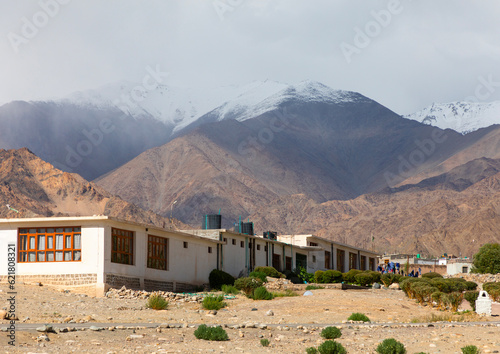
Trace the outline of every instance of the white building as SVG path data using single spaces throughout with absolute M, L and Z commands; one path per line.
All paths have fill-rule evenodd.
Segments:
M 452 275 L 460 273 L 470 273 L 473 263 L 474 262 L 470 259 L 465 259 L 458 258 L 454 259 L 449 259 L 446 265 L 447 267 L 447 273 L 448 275 Z
M 220 269 L 236 277 L 245 276 L 257 266 L 272 266 L 280 271 L 293 270 L 301 266 L 312 272 L 317 270 L 336 269 L 344 272 L 350 269 L 375 269 L 375 253 L 310 235 L 279 236 L 278 240 L 239 233 L 224 229 L 173 231 L 105 216 L 87 217 L 62 217 L 15 219 L 0 219 L 0 259 L 7 259 L 9 245 L 15 245 L 17 281 L 33 282 L 79 289 L 93 295 L 103 295 L 110 287 L 117 288 L 124 286 L 133 289 L 176 291 L 192 291 L 195 287 L 207 284 L 210 272 L 214 269 Z M 7 266 L 0 267 L 0 281 L 7 281 Z

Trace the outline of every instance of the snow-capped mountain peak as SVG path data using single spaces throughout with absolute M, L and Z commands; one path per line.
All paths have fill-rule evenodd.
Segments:
M 433 104 L 415 113 L 403 116 L 405 118 L 415 120 L 425 124 L 436 126 L 442 129 L 452 129 L 460 133 L 465 134 L 496 124 L 500 124 L 500 101 L 486 102 L 456 102 L 441 104 Z

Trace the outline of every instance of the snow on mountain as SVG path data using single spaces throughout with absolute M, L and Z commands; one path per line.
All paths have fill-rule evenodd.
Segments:
M 242 121 L 255 117 L 272 110 L 278 108 L 281 103 L 291 100 L 298 100 L 304 102 L 342 103 L 351 102 L 355 102 L 361 100 L 366 100 L 366 97 L 354 92 L 338 90 L 335 90 L 318 82 L 312 81 L 304 81 L 294 85 L 275 85 L 271 87 L 277 91 L 273 93 L 270 90 L 263 92 L 257 89 L 248 92 L 235 99 L 225 103 L 211 113 L 219 116 L 218 120 L 222 120 L 228 118 L 233 118 Z
M 402 116 L 405 118 L 415 120 L 425 124 L 436 126 L 442 129 L 452 129 L 462 134 L 466 134 L 482 128 L 488 127 L 494 124 L 500 124 L 500 101 L 486 103 L 466 102 L 455 102 L 443 104 L 434 104 L 410 115 Z
M 208 113 L 216 120 L 231 119 L 244 120 L 249 119 L 276 108 L 282 103 L 288 100 L 299 100 L 305 102 L 318 102 L 331 103 L 352 102 L 366 98 L 358 93 L 336 90 L 317 82 L 311 81 L 304 81 L 295 85 L 291 85 L 267 80 L 262 82 L 256 81 L 240 86 L 233 85 L 209 89 L 203 88 L 188 88 L 159 85 L 152 90 L 138 89 L 139 84 L 131 82 L 121 82 L 107 85 L 98 89 L 78 92 L 55 102 L 71 103 L 84 106 L 91 106 L 102 109 L 109 108 L 117 108 L 136 118 L 151 117 L 173 126 L 173 131 L 177 132 L 195 121 L 202 116 Z

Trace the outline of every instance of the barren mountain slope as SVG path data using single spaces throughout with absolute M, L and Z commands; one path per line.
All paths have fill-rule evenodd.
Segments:
M 50 216 L 85 216 L 97 214 L 103 214 L 137 222 L 150 223 L 160 227 L 169 227 L 169 221 L 150 211 L 145 211 L 132 204 L 112 195 L 93 183 L 85 180 L 79 175 L 63 172 L 37 157 L 27 149 L 23 148 L 18 150 L 0 150 L 0 217 L 16 218 L 21 217 Z M 175 226 L 184 227 L 187 226 L 177 221 Z M 7 204 L 19 213 L 8 208 Z
M 268 208 L 250 216 L 261 232 L 262 227 L 284 233 L 313 233 L 328 238 L 368 248 L 373 248 L 380 252 L 411 252 L 438 255 L 444 252 L 472 256 L 484 242 L 500 242 L 500 160 L 479 159 L 457 168 L 442 176 L 394 191 L 387 190 L 383 192 L 364 195 L 350 201 L 334 201 L 318 204 L 302 195 L 297 195 L 283 198 Z M 372 245 L 372 235 L 375 241 Z

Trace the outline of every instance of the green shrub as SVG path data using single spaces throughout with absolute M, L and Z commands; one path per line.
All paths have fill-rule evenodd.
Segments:
M 399 283 L 403 277 L 401 275 L 395 274 L 386 273 L 386 274 L 381 275 L 380 280 L 386 287 L 388 287 L 392 284 L 395 283 Z
M 319 354 L 346 354 L 347 352 L 345 348 L 339 343 L 332 340 L 328 340 L 324 342 L 318 347 Z
M 267 273 L 254 271 L 249 274 L 249 277 L 252 277 L 260 279 L 263 283 L 266 283 L 267 281 L 267 275 L 265 274 Z
M 490 293 L 492 290 L 496 289 L 500 289 L 500 282 L 485 282 L 487 283 L 483 283 L 483 288 L 486 292 Z
M 266 276 L 267 276 L 275 278 L 285 278 L 285 275 L 279 272 L 274 268 L 269 266 L 259 266 L 254 269 L 255 272 L 262 272 L 266 274 Z
M 388 338 L 378 345 L 376 349 L 376 352 L 380 354 L 405 354 L 406 352 L 405 346 L 400 342 L 396 340 L 393 338 Z
M 308 273 L 306 269 L 304 267 L 300 267 L 296 269 L 296 272 L 298 272 L 298 275 L 302 282 L 309 283 L 314 281 L 314 274 L 312 273 Z
M 480 353 L 479 349 L 474 345 L 468 345 L 466 346 L 461 348 L 462 353 L 465 354 L 475 354 Z
M 465 283 L 466 285 L 466 289 L 469 291 L 475 291 L 477 288 L 478 284 L 474 282 L 470 281 L 466 281 Z
M 314 282 L 317 283 L 325 283 L 324 277 L 323 277 L 325 272 L 321 270 L 317 270 L 314 274 Z
M 440 308 L 444 307 L 443 306 L 443 297 L 444 293 L 440 291 L 435 291 L 435 292 L 431 294 L 431 298 L 433 302 L 435 302 L 437 307 Z
M 255 300 L 272 300 L 273 298 L 273 294 L 268 291 L 267 290 L 265 287 L 262 286 L 257 288 L 253 291 L 253 295 L 251 297 Z
M 422 278 L 432 279 L 435 278 L 442 278 L 444 277 L 440 274 L 435 272 L 428 272 L 430 273 L 426 273 L 422 274 Z
M 339 328 L 331 326 L 324 328 L 321 333 L 321 336 L 326 339 L 333 339 L 340 338 L 341 336 L 341 331 Z
M 219 326 L 215 327 L 209 327 L 205 324 L 201 324 L 195 331 L 194 334 L 197 339 L 200 339 L 212 341 L 225 341 L 229 340 L 228 336 L 225 330 Z
M 280 291 L 272 292 L 273 297 L 292 297 L 299 296 L 299 294 L 290 289 L 286 289 L 285 291 Z
M 323 286 L 311 285 L 307 285 L 305 289 L 306 290 L 311 290 L 324 289 L 324 287 Z
M 376 282 L 379 283 L 381 282 L 381 273 L 374 271 L 367 271 L 371 274 L 373 281 L 374 284 Z M 398 275 L 399 277 L 397 282 L 399 282 L 399 279 L 403 277 Z
M 358 285 L 363 286 L 367 286 L 370 284 L 372 284 L 372 278 L 370 274 L 367 274 L 363 272 L 355 275 L 355 281 Z
M 449 306 L 451 311 L 455 312 L 458 311 L 458 308 L 463 300 L 464 294 L 460 292 L 451 292 L 453 293 L 444 294 L 443 297 L 443 303 L 447 306 Z
M 481 247 L 478 252 L 473 257 L 474 261 L 471 271 L 475 273 L 486 273 L 495 274 L 500 273 L 500 243 L 495 243 L 493 244 L 486 244 Z
M 469 303 L 473 311 L 477 310 L 476 309 L 475 306 L 475 302 L 477 299 L 479 295 L 479 292 L 477 291 L 467 291 L 464 295 L 464 297 Z
M 263 283 L 260 279 L 252 277 L 243 277 L 235 280 L 234 285 L 237 289 L 242 291 L 247 295 L 251 295 L 256 288 L 260 287 L 264 284 Z
M 163 296 L 159 295 L 153 294 L 148 299 L 146 307 L 149 308 L 156 310 L 164 310 L 168 308 L 169 303 Z
M 356 281 L 355 276 L 363 271 L 355 269 L 354 269 L 352 269 L 345 273 L 343 273 L 343 281 L 349 283 L 355 283 Z
M 325 283 L 341 283 L 343 280 L 342 274 L 340 271 L 334 270 L 326 270 L 323 274 L 323 279 Z M 379 274 L 378 272 L 375 273 Z
M 269 340 L 264 338 L 265 339 L 261 339 L 260 342 L 263 347 L 268 347 L 270 343 Z
M 209 280 L 210 288 L 213 289 L 220 290 L 223 284 L 224 285 L 233 285 L 235 280 L 235 278 L 228 273 L 225 272 L 220 270 L 214 269 L 210 272 L 209 276 Z
M 285 270 L 283 274 L 287 277 L 285 278 L 289 280 L 294 284 L 301 284 L 304 282 L 299 278 L 298 274 L 293 271 L 287 270 Z
M 239 290 L 235 287 L 233 285 L 229 285 L 223 284 L 221 290 L 226 294 L 230 294 L 237 295 L 239 292 Z
M 365 314 L 359 313 L 352 313 L 347 320 L 350 321 L 357 321 L 370 322 L 370 320 Z
M 318 352 L 318 350 L 314 347 L 310 347 L 306 348 L 306 353 L 309 354 L 317 354 Z
M 203 299 L 202 306 L 204 309 L 211 310 L 219 310 L 224 307 L 226 306 L 226 304 L 223 300 L 225 298 L 221 295 L 217 296 L 208 296 Z

